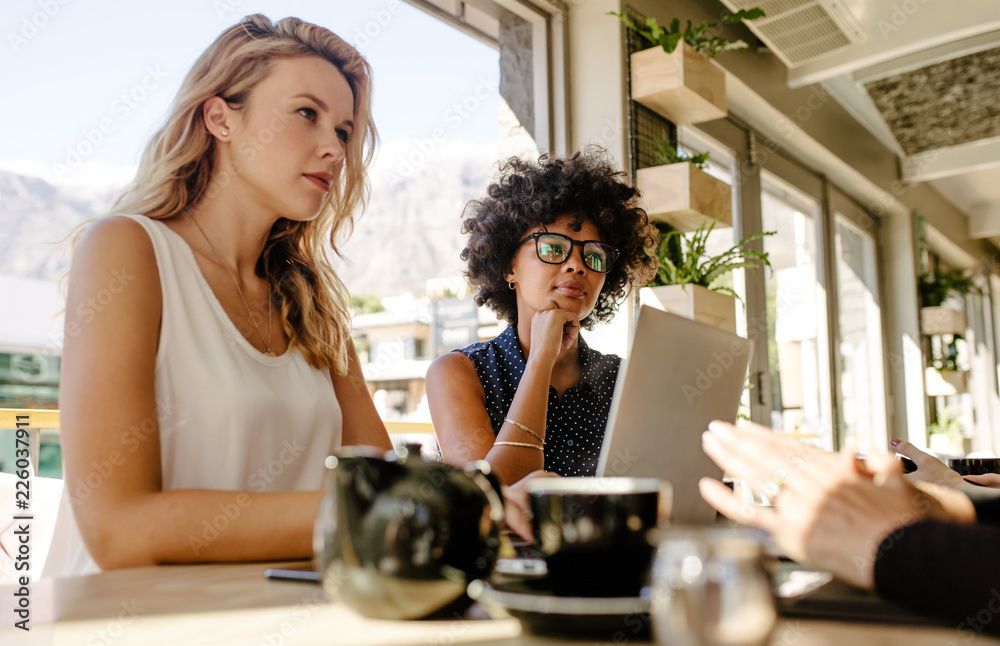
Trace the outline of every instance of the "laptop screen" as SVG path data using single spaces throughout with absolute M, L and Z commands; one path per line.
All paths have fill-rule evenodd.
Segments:
M 597 469 L 597 476 L 655 477 L 670 482 L 673 492 L 673 521 L 688 524 L 706 524 L 715 521 L 715 511 L 701 499 L 697 483 L 703 476 L 720 477 L 722 472 L 701 450 L 701 434 L 713 419 L 735 421 L 744 387 L 753 345 L 752 341 L 720 329 L 647 306 L 641 306 L 628 358 L 620 368 Z

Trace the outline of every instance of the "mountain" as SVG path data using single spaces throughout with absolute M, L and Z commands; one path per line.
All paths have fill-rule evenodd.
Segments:
M 68 267 L 69 258 L 65 253 L 67 238 L 75 226 L 103 210 L 110 204 L 113 193 L 109 191 L 102 194 L 85 194 L 72 189 L 60 189 L 41 179 L 0 170 L 0 274 L 53 281 L 58 279 Z
M 420 160 L 419 149 L 398 145 L 383 151 L 372 173 L 372 197 L 367 211 L 356 223 L 353 235 L 342 247 L 343 261 L 336 264 L 339 274 L 353 294 L 371 293 L 381 297 L 406 293 L 422 295 L 427 279 L 460 276 L 465 266 L 458 256 L 465 244 L 461 230 L 461 216 L 467 201 L 483 196 L 492 172 L 496 171 L 495 146 L 456 144 L 440 148 L 423 166 L 414 168 L 410 160 Z
M 496 165 L 496 145 L 425 141 L 393 142 L 381 148 L 370 174 L 372 191 L 367 211 L 356 222 L 352 238 L 340 244 L 342 258 L 336 262 L 337 271 L 351 292 L 382 297 L 410 293 L 423 296 L 426 279 L 461 275 L 463 266 L 458 256 L 465 243 L 460 231 L 462 210 L 468 201 L 481 196 Z M 77 224 L 106 211 L 119 187 L 85 192 L 77 188 L 54 186 L 45 180 L 0 169 L 0 274 L 56 281 L 68 267 L 68 257 L 63 253 L 67 236 Z

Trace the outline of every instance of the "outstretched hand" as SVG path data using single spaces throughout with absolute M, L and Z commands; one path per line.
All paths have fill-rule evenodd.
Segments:
M 891 440 L 894 450 L 912 460 L 918 468 L 905 476 L 912 481 L 927 482 L 947 486 L 960 487 L 966 484 L 960 475 L 938 459 L 932 455 L 919 449 L 910 443 L 902 440 Z
M 985 473 L 987 474 L 965 476 L 963 480 L 987 487 L 994 488 L 1000 488 L 1000 474 L 994 473 Z
M 701 494 L 712 506 L 732 520 L 767 530 L 790 558 L 830 571 L 848 583 L 870 589 L 874 582 L 874 564 L 883 541 L 898 534 L 906 526 L 927 517 L 945 518 L 951 520 L 972 520 L 974 515 L 968 498 L 959 493 L 930 485 L 918 487 L 906 480 L 897 461 L 889 456 L 878 456 L 861 463 L 853 453 L 829 453 L 753 424 L 742 430 L 730 424 L 716 421 L 703 436 L 703 447 L 707 455 L 732 476 L 744 480 L 754 491 L 766 494 L 774 503 L 774 509 L 762 508 L 740 500 L 721 482 L 706 478 L 700 482 Z

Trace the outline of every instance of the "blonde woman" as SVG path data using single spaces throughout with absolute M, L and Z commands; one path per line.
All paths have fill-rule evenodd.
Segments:
M 146 147 L 135 179 L 109 215 L 87 226 L 78 240 L 70 273 L 60 397 L 66 497 L 45 573 L 58 575 L 163 563 L 284 559 L 311 556 L 312 521 L 319 506 L 324 456 L 341 445 L 364 444 L 389 449 L 391 444 L 367 391 L 351 341 L 346 290 L 329 265 L 329 254 L 367 196 L 367 171 L 377 134 L 371 118 L 371 76 L 368 64 L 355 49 L 326 29 L 290 17 L 277 23 L 257 14 L 224 32 L 197 61 L 183 83 L 165 124 Z

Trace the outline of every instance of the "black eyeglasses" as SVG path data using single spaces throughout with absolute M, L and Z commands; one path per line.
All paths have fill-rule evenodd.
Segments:
M 580 246 L 584 263 L 591 271 L 604 274 L 610 272 L 618 253 L 618 249 L 599 241 L 577 241 L 563 234 L 544 232 L 537 232 L 528 236 L 519 242 L 519 246 L 534 239 L 537 257 L 543 262 L 550 264 L 563 264 L 568 260 L 575 246 Z

